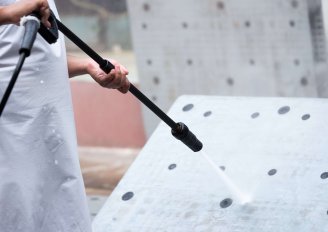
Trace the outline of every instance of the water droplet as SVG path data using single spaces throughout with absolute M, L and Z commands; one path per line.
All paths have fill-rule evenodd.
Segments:
M 39 82 L 42 84 L 44 84 L 44 81 L 42 80 Z

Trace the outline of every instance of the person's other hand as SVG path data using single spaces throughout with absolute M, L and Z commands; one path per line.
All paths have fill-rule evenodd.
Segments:
M 121 92 L 123 93 L 127 93 L 130 87 L 130 83 L 126 76 L 127 76 L 129 72 L 128 71 L 124 66 L 120 64 L 116 61 L 111 59 L 108 60 L 116 67 L 108 74 L 107 74 L 102 70 L 101 69 L 97 63 L 92 60 L 90 60 L 87 66 L 87 70 L 88 74 L 90 74 L 93 79 L 103 87 L 113 89 L 117 89 Z
M 9 5 L 4 8 L 6 13 L 6 20 L 4 20 L 4 23 L 8 23 L 19 24 L 22 17 L 31 13 L 35 11 L 39 12 L 41 16 L 41 21 L 46 27 L 50 28 L 51 26 L 50 22 L 48 20 L 50 16 L 50 10 L 49 5 L 47 0 L 22 0 L 10 5 Z

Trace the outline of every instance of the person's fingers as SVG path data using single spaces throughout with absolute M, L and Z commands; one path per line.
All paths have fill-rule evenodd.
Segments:
M 125 76 L 125 80 L 122 86 L 122 88 L 121 86 L 118 90 L 123 93 L 124 93 L 124 94 L 128 92 L 130 87 L 130 83 L 126 77 Z
M 51 25 L 49 21 L 50 14 L 50 10 L 49 6 L 47 2 L 45 2 L 44 4 L 43 2 L 43 6 L 40 9 L 41 18 L 41 22 L 47 27 L 50 28 L 51 26 Z
M 120 65 L 121 70 L 124 75 L 128 75 L 129 73 L 129 71 L 122 65 Z

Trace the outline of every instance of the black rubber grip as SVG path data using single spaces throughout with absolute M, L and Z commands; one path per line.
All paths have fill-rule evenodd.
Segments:
M 177 129 L 171 131 L 173 136 L 177 139 L 181 141 L 193 151 L 196 152 L 200 151 L 202 149 L 203 145 L 197 138 L 189 129 L 186 125 L 181 122 L 177 123 Z
M 32 47 L 36 38 L 36 35 L 38 31 L 39 27 L 39 23 L 34 20 L 28 20 L 25 24 L 25 30 L 21 46 L 19 52 L 19 54 L 24 53 L 26 54 L 26 58 L 27 57 L 30 55 Z

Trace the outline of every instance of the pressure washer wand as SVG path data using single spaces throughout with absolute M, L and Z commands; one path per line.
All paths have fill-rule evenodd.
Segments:
M 154 113 L 168 125 L 172 129 L 171 132 L 174 137 L 181 141 L 192 150 L 196 153 L 202 149 L 203 145 L 189 129 L 186 125 L 181 122 L 177 123 L 175 122 L 148 98 L 132 84 L 130 84 L 129 91 L 136 97 Z M 108 61 L 104 59 L 100 56 L 69 29 L 62 23 L 56 18 L 56 22 L 59 30 L 89 56 L 98 63 L 100 67 L 104 72 L 108 73 L 116 67 Z
M 33 45 L 36 38 L 37 33 L 40 26 L 40 22 L 36 15 L 32 14 L 28 16 L 26 16 L 22 19 L 21 23 L 25 28 L 24 34 L 21 46 L 19 52 L 19 59 L 9 83 L 3 96 L 0 103 L 0 118 L 6 106 L 6 105 L 9 98 L 16 82 L 23 65 L 26 58 L 30 56 L 31 50 Z

